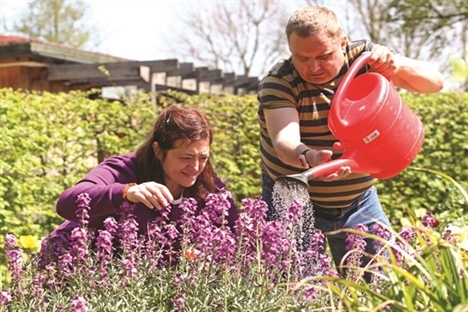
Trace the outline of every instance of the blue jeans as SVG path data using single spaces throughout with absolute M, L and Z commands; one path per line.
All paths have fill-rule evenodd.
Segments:
M 367 226 L 370 234 L 378 223 L 390 227 L 390 223 L 381 206 L 375 187 L 371 186 L 365 193 L 352 203 L 349 207 L 340 209 L 324 208 L 314 204 L 315 227 L 323 232 L 327 240 L 332 256 L 334 262 L 340 273 L 344 276 L 344 270 L 340 269 L 340 265 L 343 258 L 347 252 L 346 247 L 346 232 L 342 232 L 331 235 L 326 233 L 328 232 L 346 228 L 353 228 L 359 224 L 363 224 Z M 262 198 L 267 204 L 269 208 L 267 215 L 268 221 L 273 214 L 272 202 L 274 181 L 267 175 L 263 172 L 262 177 Z M 375 254 L 372 239 L 366 239 L 367 244 L 366 248 L 366 252 L 372 255 Z M 367 257 L 362 257 L 363 267 L 371 260 Z M 366 274 L 366 280 L 370 277 Z

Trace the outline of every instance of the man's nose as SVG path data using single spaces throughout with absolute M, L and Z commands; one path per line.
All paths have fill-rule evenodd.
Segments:
M 312 59 L 309 59 L 307 63 L 310 71 L 315 72 L 319 70 L 320 69 L 320 65 L 319 62 L 316 61 Z

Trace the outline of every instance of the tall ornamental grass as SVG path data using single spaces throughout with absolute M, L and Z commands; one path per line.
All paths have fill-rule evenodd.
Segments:
M 147 237 L 139 236 L 132 205 L 123 203 L 119 219 L 109 218 L 105 221 L 105 230 L 91 231 L 87 226 L 90 197 L 82 193 L 77 199 L 81 224 L 54 249 L 25 258 L 14 235 L 8 234 L 4 243 L 11 283 L 0 292 L 0 311 L 238 311 L 466 311 L 468 307 L 468 252 L 452 234 L 454 227 L 444 226 L 441 233 L 437 231 L 441 226 L 432 214 L 427 214 L 419 225 L 404 228 L 400 233 L 395 233 L 382 226 L 377 226 L 373 234 L 366 234 L 367 229 L 362 224 L 347 232 L 348 256 L 343 264 L 347 269 L 344 277 L 337 273 L 327 252 L 320 247 L 325 234 L 313 229 L 311 233 L 302 233 L 301 222 L 303 207 L 294 200 L 281 221 L 265 221 L 267 205 L 260 199 L 243 199 L 240 216 L 233 228 L 228 227 L 226 219 L 231 193 L 210 194 L 206 200 L 206 208 L 197 213 L 196 202 L 191 198 L 184 199 L 178 208 L 184 212 L 178 222 L 168 221 L 168 211 L 164 211 L 161 217 L 149 224 Z M 361 267 L 367 237 L 376 240 L 377 254 L 365 268 Z

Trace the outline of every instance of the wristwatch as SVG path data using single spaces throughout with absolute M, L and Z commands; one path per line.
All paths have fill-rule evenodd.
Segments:
M 300 153 L 299 160 L 303 168 L 307 169 L 311 167 L 306 157 L 307 152 L 311 150 L 309 149 L 307 149 Z

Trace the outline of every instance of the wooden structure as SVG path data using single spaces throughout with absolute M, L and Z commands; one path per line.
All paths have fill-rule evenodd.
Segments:
M 224 73 L 218 69 L 210 69 L 206 67 L 196 67 L 191 63 L 181 63 L 176 59 L 172 59 L 148 61 L 134 61 L 105 54 L 81 50 L 54 43 L 42 41 L 34 38 L 0 35 L 0 88 L 9 87 L 15 89 L 38 90 L 54 92 L 64 92 L 72 90 L 87 90 L 95 88 L 131 88 L 148 92 L 164 92 L 170 89 L 185 92 L 190 94 L 209 93 L 224 93 L 241 95 L 257 93 L 258 77 L 252 77 L 238 76 L 234 73 Z

